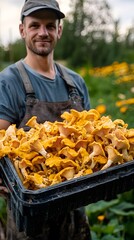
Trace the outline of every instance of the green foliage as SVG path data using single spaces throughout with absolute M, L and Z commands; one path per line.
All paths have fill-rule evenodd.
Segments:
M 75 1 L 72 1 L 71 11 L 70 12 L 67 19 L 64 22 L 63 35 L 58 46 L 56 50 L 56 56 L 60 59 L 64 59 L 68 60 L 68 63 L 75 67 L 81 66 L 86 63 L 87 65 L 92 63 L 97 65 L 101 61 L 96 61 L 100 58 L 103 63 L 104 56 L 98 53 L 99 49 L 102 53 L 102 43 L 104 47 L 106 41 L 106 37 L 110 35 L 109 29 L 109 25 L 113 23 L 113 21 L 108 4 L 106 4 L 104 0 L 100 2 L 92 0 L 89 1 L 85 0 L 79 0 Z M 60 52 L 61 47 L 67 51 Z M 104 52 L 105 52 L 105 48 L 103 48 Z M 108 55 L 105 53 L 105 57 Z M 65 54 L 64 56 L 64 52 L 66 52 Z M 97 59 L 96 57 L 97 54 Z
M 84 65 L 101 66 L 109 65 L 114 61 L 127 61 L 128 63 L 133 62 L 133 29 L 130 28 L 129 33 L 126 33 L 126 38 L 122 39 L 119 33 L 119 21 L 114 21 L 111 12 L 110 8 L 106 1 L 90 0 L 89 1 L 85 0 L 76 0 L 72 1 L 72 5 L 71 10 L 67 17 L 64 21 L 63 30 L 63 34 L 59 44 L 58 45 L 55 52 L 56 59 L 63 59 L 67 61 L 69 65 L 75 67 L 79 67 Z
M 110 115 L 112 119 L 112 120 L 117 119 L 119 118 L 124 120 L 129 126 L 130 127 L 134 127 L 133 115 L 134 109 L 134 105 L 129 105 L 128 109 L 125 113 L 121 113 L 119 109 L 116 105 L 116 101 L 119 101 L 119 95 L 121 94 L 125 96 L 127 100 L 127 98 L 133 98 L 133 92 L 131 92 L 131 88 L 133 87 L 133 82 L 129 82 L 117 84 L 115 80 L 116 80 L 116 78 L 113 74 L 113 76 L 103 77 L 95 77 L 91 76 L 87 73 L 84 78 L 89 91 L 90 99 L 92 108 L 96 108 L 96 106 L 100 104 L 104 104 L 106 106 L 107 110 L 105 114 L 106 115 Z
M 14 62 L 18 61 L 20 59 L 25 57 L 26 53 L 26 51 L 24 43 L 22 40 L 18 40 L 13 43 L 10 43 L 7 48 L 3 47 L 0 47 L 0 69 L 4 68 L 5 66 L 6 65 L 7 65 Z
M 128 62 L 129 63 L 134 63 L 134 49 L 133 48 L 129 49 L 126 48 L 126 50 L 125 48 L 123 52 L 122 50 L 121 60 L 124 61 Z
M 6 202 L 3 197 L 0 197 L 0 221 L 3 222 L 1 223 L 5 225 L 6 223 Z
M 131 191 L 123 193 L 117 196 L 117 198 L 110 201 L 100 201 L 91 204 L 86 207 L 86 210 L 89 220 L 92 237 L 92 240 L 134 240 L 134 190 Z M 133 82 L 128 82 L 117 84 L 116 81 L 117 77 L 114 74 L 109 76 L 103 77 L 97 76 L 99 77 L 94 77 L 89 74 L 89 68 L 83 68 L 86 70 L 84 76 L 85 81 L 89 91 L 92 108 L 96 107 L 100 104 L 104 104 L 107 110 L 104 115 L 110 115 L 113 120 L 118 118 L 122 119 L 127 123 L 130 128 L 134 126 L 133 116 L 134 110 L 134 104 L 129 106 L 127 112 L 121 113 L 115 103 L 119 100 L 119 94 L 123 95 L 126 99 L 129 98 L 133 98 L 133 91 L 130 90 L 133 88 Z M 99 216 L 102 216 L 102 220 L 99 220 Z
M 10 51 L 11 51 L 10 55 L 11 53 L 11 58 L 12 62 L 15 62 L 19 60 L 20 59 L 25 57 L 26 53 L 25 45 L 23 40 L 17 40 L 15 43 L 11 44 Z
M 132 190 L 119 195 L 116 197 L 118 198 L 108 202 L 104 201 L 100 201 L 96 203 L 91 204 L 86 207 L 86 211 L 89 219 L 92 236 L 92 240 L 103 240 L 107 239 L 107 240 L 111 239 L 124 240 L 124 239 L 128 240 L 132 240 L 134 237 L 134 190 Z M 103 216 L 105 218 L 101 220 L 99 220 L 99 216 Z

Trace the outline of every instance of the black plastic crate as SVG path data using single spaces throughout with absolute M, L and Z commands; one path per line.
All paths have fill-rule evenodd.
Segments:
M 100 200 L 110 200 L 116 197 L 117 194 L 127 191 L 131 190 L 134 186 L 134 160 L 117 166 L 111 167 L 106 170 L 99 171 L 95 173 L 67 181 L 45 188 L 37 190 L 28 190 L 24 188 L 10 160 L 6 156 L 0 160 L 0 170 L 1 176 L 4 180 L 5 184 L 9 190 L 10 204 L 15 221 L 19 231 L 25 231 L 28 236 L 36 235 L 41 231 L 42 225 L 42 219 L 46 221 L 54 219 L 68 211 L 81 207 Z

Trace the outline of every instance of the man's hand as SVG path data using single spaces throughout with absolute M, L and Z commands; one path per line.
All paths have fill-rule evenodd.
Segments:
M 2 184 L 2 179 L 0 177 L 0 196 L 4 197 L 5 198 L 6 198 L 8 193 L 8 189 L 4 186 Z
M 5 129 L 6 130 L 11 124 L 11 123 L 5 120 L 1 119 L 0 120 L 0 129 Z

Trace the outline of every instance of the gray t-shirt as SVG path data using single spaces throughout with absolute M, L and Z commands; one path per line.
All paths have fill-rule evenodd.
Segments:
M 14 124 L 21 121 L 25 113 L 26 99 L 26 95 L 24 86 L 21 78 L 17 68 L 14 63 L 3 70 L 0 74 L 0 118 L 8 121 Z M 56 70 L 56 75 L 54 80 L 50 79 L 39 74 L 28 66 L 29 65 L 24 64 L 28 75 L 32 84 L 35 94 L 36 98 L 42 101 L 51 102 L 60 102 L 67 101 L 69 97 L 68 90 L 67 86 L 65 82 L 61 77 L 57 69 Z M 84 109 L 89 111 L 90 107 L 89 97 L 87 89 L 84 81 L 82 77 L 70 69 L 66 68 L 67 72 L 70 76 L 74 83 L 83 101 Z

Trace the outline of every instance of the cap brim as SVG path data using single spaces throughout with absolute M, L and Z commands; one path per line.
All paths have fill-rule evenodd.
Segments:
M 44 7 L 46 6 L 41 6 L 39 7 L 35 7 L 28 10 L 24 12 L 23 13 L 21 18 L 23 19 L 23 17 L 27 16 L 36 11 L 43 9 L 48 9 L 53 11 L 56 12 L 57 15 L 59 19 L 64 18 L 65 18 L 64 12 L 63 14 L 61 11 L 57 10 L 54 8 L 50 7 L 50 9 L 48 6 Z

